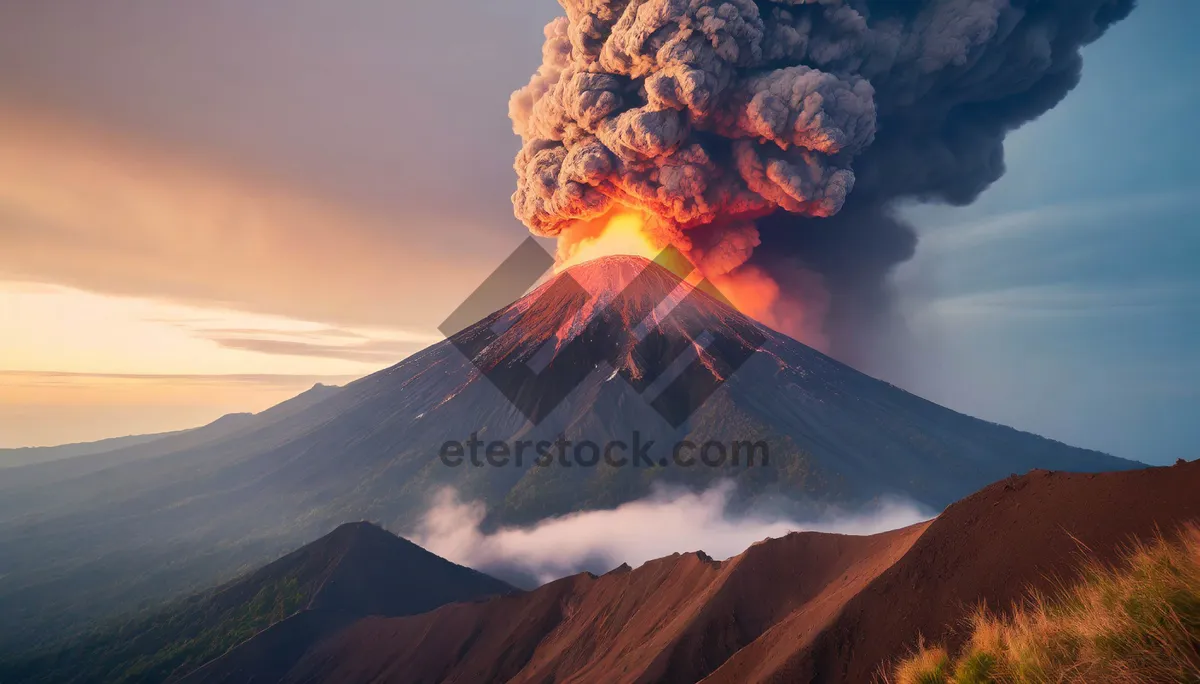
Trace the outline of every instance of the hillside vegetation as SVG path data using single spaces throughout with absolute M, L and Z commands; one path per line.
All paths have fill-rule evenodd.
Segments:
M 303 612 L 309 619 L 301 633 L 318 636 L 346 621 L 370 615 L 405 615 L 425 612 L 450 602 L 508 593 L 513 587 L 486 575 L 441 559 L 416 545 L 369 523 L 349 523 L 280 559 L 216 588 L 158 610 L 99 627 L 88 634 L 35 652 L 0 659 L 0 683 L 45 684 L 156 684 L 181 678 L 228 652 L 265 630 Z
M 970 620 L 971 635 L 961 652 L 953 655 L 943 648 L 924 645 L 893 669 L 890 684 L 1001 684 L 1018 683 L 1159 684 L 1165 682 L 1200 683 L 1200 527 L 1190 525 L 1176 541 L 1163 540 L 1135 547 L 1123 565 L 1112 569 L 1092 562 L 1078 584 L 1052 597 L 1038 594 L 1006 616 L 979 610 Z
M 263 629 L 294 613 L 305 605 L 315 587 L 300 585 L 294 575 L 265 584 L 247 601 L 224 606 L 219 601 L 193 599 L 149 617 L 131 619 L 124 624 L 98 630 L 67 648 L 24 661 L 0 663 L 0 681 L 11 675 L 14 681 L 37 682 L 162 682 L 174 673 L 186 672 L 219 655 Z

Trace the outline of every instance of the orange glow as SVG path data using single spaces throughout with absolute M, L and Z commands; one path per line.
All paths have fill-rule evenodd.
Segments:
M 716 288 L 740 312 L 749 317 L 769 325 L 773 308 L 780 298 L 780 289 L 778 284 L 759 269 L 748 267 L 732 273 L 714 277 L 711 280 Z
M 738 311 L 747 316 L 822 351 L 828 349 L 828 341 L 819 327 L 824 311 L 807 311 L 798 298 L 784 295 L 779 283 L 759 268 L 752 266 L 744 266 L 731 273 L 711 278 L 711 282 Z M 815 282 L 805 286 L 816 291 L 821 291 Z
M 633 255 L 653 260 L 665 246 L 656 245 L 647 231 L 645 217 L 635 212 L 622 212 L 607 219 L 580 225 L 568 233 L 564 233 L 560 240 L 558 260 L 555 270 L 559 272 L 576 265 L 602 257 L 618 255 Z
M 819 325 L 824 310 L 808 312 L 798 298 L 785 294 L 779 283 L 761 268 L 745 264 L 727 273 L 704 273 L 702 264 L 692 265 L 685 261 L 681 263 L 667 263 L 663 265 L 682 277 L 686 277 L 686 282 L 724 300 L 744 315 L 822 350 L 828 346 Z M 609 256 L 630 255 L 655 260 L 666 246 L 672 230 L 657 230 L 654 220 L 635 210 L 626 210 L 592 221 L 579 223 L 560 234 L 555 272 L 559 273 L 582 263 Z M 808 293 L 821 291 L 820 283 L 796 282 L 795 286 Z M 683 260 L 691 257 L 689 244 L 682 246 Z

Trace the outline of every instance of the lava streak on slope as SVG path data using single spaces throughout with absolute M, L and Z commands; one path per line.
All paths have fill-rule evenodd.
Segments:
M 821 350 L 826 351 L 825 341 L 819 330 L 824 311 L 820 282 L 810 277 L 805 284 L 812 294 L 802 299 L 784 297 L 780 283 L 756 266 L 745 266 L 729 271 L 725 266 L 741 263 L 758 242 L 747 235 L 744 243 L 725 241 L 705 255 L 692 241 L 687 243 L 692 251 L 686 255 L 680 251 L 663 252 L 668 247 L 676 247 L 678 241 L 654 227 L 662 223 L 636 210 L 622 209 L 599 219 L 574 223 L 560 234 L 554 273 L 561 273 L 587 262 L 613 256 L 633 256 L 655 261 L 674 274 L 749 317 L 779 331 L 790 334 Z M 591 280 L 579 283 L 593 296 L 599 296 L 612 282 Z
M 566 270 L 525 297 L 476 326 L 454 337 L 454 344 L 535 425 L 603 363 L 607 363 L 642 394 L 658 386 L 651 404 L 671 423 L 678 426 L 760 347 L 768 334 L 758 324 L 734 310 L 706 281 L 690 282 L 694 267 L 676 250 L 667 249 L 654 263 L 638 256 L 608 256 Z

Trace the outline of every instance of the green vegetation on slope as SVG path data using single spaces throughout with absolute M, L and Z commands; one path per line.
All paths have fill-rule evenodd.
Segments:
M 921 646 L 914 655 L 898 664 L 889 680 L 895 684 L 980 684 L 1039 683 L 1120 684 L 1200 683 L 1200 527 L 1189 527 L 1175 543 L 1162 540 L 1135 548 L 1124 565 L 1114 569 L 1091 563 L 1078 584 L 1052 599 L 1038 594 L 1010 615 L 998 616 L 981 609 L 970 619 L 971 635 L 961 652 L 952 657 L 944 648 Z
M 0 681 L 19 681 L 31 684 L 52 682 L 146 684 L 165 681 L 170 677 L 187 673 L 269 626 L 295 613 L 307 604 L 317 585 L 300 581 L 294 576 L 288 576 L 262 586 L 246 600 L 234 602 L 222 601 L 220 595 L 195 597 L 149 617 L 138 617 L 81 638 L 64 648 L 16 662 L 0 663 Z
M 0 661 L 0 683 L 19 682 L 23 684 L 91 683 L 150 684 L 175 680 L 216 659 L 267 628 L 303 611 L 308 619 L 291 625 L 305 625 L 293 646 L 306 647 L 303 640 L 340 625 L 342 620 L 371 615 L 409 615 L 431 610 L 446 603 L 508 593 L 512 587 L 496 579 L 445 560 L 368 522 L 345 523 L 329 534 L 227 584 L 155 612 L 142 614 L 45 650 Z

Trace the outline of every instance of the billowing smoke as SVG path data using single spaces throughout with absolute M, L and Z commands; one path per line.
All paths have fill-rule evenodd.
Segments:
M 513 199 L 516 216 L 538 235 L 560 236 L 574 224 L 597 220 L 619 209 L 635 208 L 650 216 L 649 232 L 687 251 L 709 276 L 741 268 L 749 258 L 773 276 L 799 268 L 818 275 L 829 306 L 826 325 L 834 350 L 844 349 L 845 336 L 887 311 L 886 275 L 914 252 L 915 233 L 892 212 L 898 199 L 968 203 L 1002 175 L 1004 135 L 1055 106 L 1080 79 L 1082 48 L 1131 11 L 1132 0 L 562 0 L 567 15 L 547 25 L 543 63 L 528 85 L 513 95 L 509 112 L 524 145 L 514 164 L 519 180 Z M 806 300 L 814 293 L 789 291 L 791 297 Z
M 933 517 L 914 504 L 891 500 L 869 510 L 808 523 L 771 515 L 731 516 L 726 510 L 735 487 L 727 481 L 703 493 L 661 491 L 645 500 L 628 503 L 612 510 L 588 511 L 545 520 L 527 528 L 503 528 L 488 535 L 479 529 L 486 513 L 482 504 L 461 501 L 454 489 L 441 490 L 412 539 L 442 557 L 525 584 L 540 583 L 582 571 L 605 572 L 624 562 L 635 567 L 647 561 L 679 552 L 703 551 L 719 560 L 739 554 L 754 543 L 769 537 L 777 538 L 796 531 L 809 530 L 864 535 L 904 527 Z

